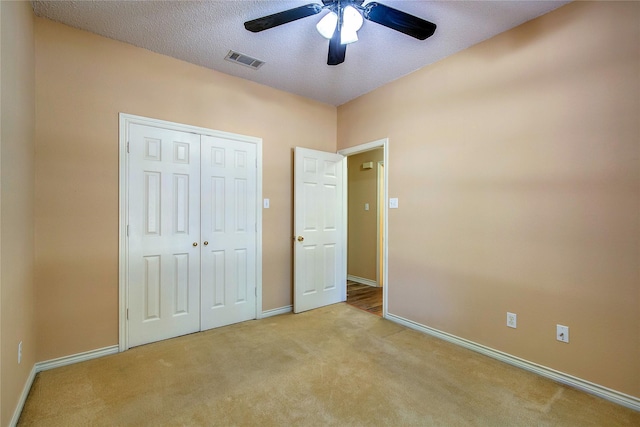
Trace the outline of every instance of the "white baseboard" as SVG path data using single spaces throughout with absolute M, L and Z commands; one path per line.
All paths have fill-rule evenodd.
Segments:
M 12 418 L 9 424 L 10 427 L 14 427 L 16 426 L 22 412 L 25 403 L 36 375 L 36 369 L 34 365 L 26 381 L 22 392 L 20 398 L 16 407 Z
M 37 373 L 47 370 L 63 366 L 85 361 L 108 355 L 119 353 L 119 347 L 115 345 L 72 355 L 41 362 L 37 362 L 33 367 L 23 389 L 20 399 L 10 422 L 9 426 L 14 427 L 16 426 L 31 388 L 34 380 Z
M 377 283 L 375 280 L 364 278 L 357 276 L 347 274 L 347 280 L 366 285 L 376 287 L 378 287 Z
M 55 368 L 81 362 L 101 357 L 118 353 L 119 349 L 118 345 L 115 345 L 67 356 L 36 363 L 35 366 L 36 373 Z
M 573 387 L 637 411 L 640 411 L 640 399 L 579 378 L 520 358 L 462 338 L 418 323 L 393 314 L 387 313 L 387 319 L 413 329 L 444 340 L 479 353 L 550 379 Z
M 274 309 L 267 310 L 262 312 L 262 314 L 261 318 L 265 318 L 274 316 L 282 314 L 286 314 L 292 312 L 292 305 L 287 305 L 289 306 L 286 306 Z

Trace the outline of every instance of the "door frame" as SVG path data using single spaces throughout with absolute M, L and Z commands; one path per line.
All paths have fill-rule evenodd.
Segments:
M 379 148 L 383 148 L 384 176 L 384 202 L 383 235 L 383 281 L 383 310 L 382 317 L 386 319 L 388 311 L 388 290 L 389 286 L 388 275 L 388 211 L 389 207 L 387 202 L 388 198 L 389 172 L 389 138 L 384 138 L 378 140 L 339 150 L 338 153 L 346 157 Z M 343 208 L 343 218 L 345 230 L 347 230 L 348 224 L 348 185 L 345 185 Z M 347 180 L 347 160 L 344 163 L 344 179 Z M 347 247 L 347 233 L 345 233 L 344 240 L 345 250 Z M 345 290 L 346 288 L 346 261 L 345 255 Z
M 384 161 L 378 161 L 377 164 L 376 189 L 376 279 L 378 287 L 383 287 L 384 283 L 384 263 L 382 259 L 383 253 L 383 247 L 385 243 L 384 232 L 386 228 L 384 224 L 385 214 L 384 209 L 385 205 L 385 188 Z
M 129 180 L 128 172 L 129 166 L 128 156 L 129 128 L 130 124 L 137 124 L 184 132 L 223 138 L 255 144 L 257 160 L 256 217 L 257 232 L 256 239 L 256 319 L 262 318 L 262 139 L 255 137 L 230 133 L 216 130 L 151 118 L 124 113 L 119 113 L 119 209 L 118 232 L 119 240 L 118 271 L 119 307 L 118 311 L 119 323 L 119 353 L 129 349 L 128 340 L 127 315 L 128 299 L 128 246 L 127 231 Z

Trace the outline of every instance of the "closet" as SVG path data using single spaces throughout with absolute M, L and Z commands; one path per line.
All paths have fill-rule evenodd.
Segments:
M 159 121 L 147 124 L 129 120 L 124 127 L 127 141 L 126 166 L 126 192 L 125 297 L 127 348 L 177 336 L 257 318 L 258 248 L 258 160 L 259 144 L 249 138 L 229 134 L 213 135 L 183 130 Z

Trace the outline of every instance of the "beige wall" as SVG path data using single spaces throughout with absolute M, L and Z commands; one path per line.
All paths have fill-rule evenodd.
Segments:
M 267 310 L 291 305 L 292 146 L 336 151 L 336 108 L 279 91 L 46 20 L 36 18 L 36 167 L 37 305 L 38 361 L 118 344 L 118 114 L 123 112 L 263 138 L 263 195 L 271 200 L 271 208 L 263 211 L 263 308 Z
M 33 285 L 34 251 L 33 216 L 34 204 L 34 39 L 33 30 L 34 20 L 30 2 L 2 2 L 0 4 L 1 26 L 1 101 L 0 164 L 0 325 L 1 348 L 0 389 L 0 425 L 5 426 L 9 424 L 28 378 L 36 360 L 36 341 L 33 318 L 34 292 Z M 19 341 L 23 342 L 22 362 L 18 365 L 17 354 Z
M 348 157 L 348 264 L 347 273 L 358 277 L 376 281 L 377 233 L 377 162 L 383 160 L 383 149 L 377 149 Z M 373 162 L 373 169 L 363 169 L 362 164 L 366 162 Z M 365 203 L 369 203 L 369 211 L 364 210 Z
M 389 211 L 389 312 L 534 362 L 636 396 L 640 396 L 640 137 L 640 25 L 640 3 L 575 2 L 372 92 L 338 108 L 338 149 L 389 136 L 389 197 L 399 197 L 400 209 Z M 570 344 L 555 341 L 555 324 L 570 326 Z M 507 310 L 518 314 L 518 329 L 505 327 Z

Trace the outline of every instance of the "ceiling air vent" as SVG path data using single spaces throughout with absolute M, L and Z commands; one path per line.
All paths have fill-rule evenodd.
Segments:
M 230 50 L 225 59 L 226 60 L 257 70 L 259 68 L 264 64 L 264 61 L 259 60 L 237 52 Z

